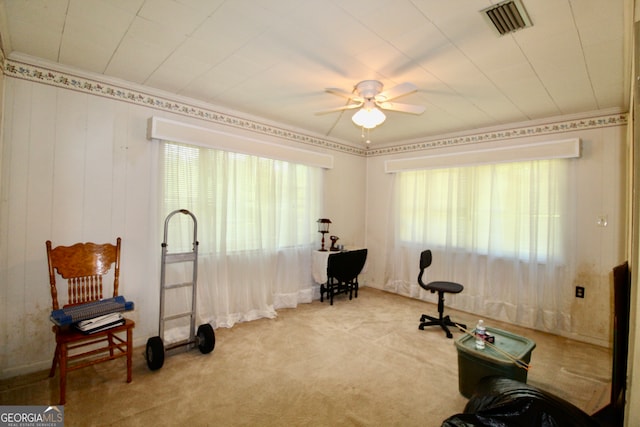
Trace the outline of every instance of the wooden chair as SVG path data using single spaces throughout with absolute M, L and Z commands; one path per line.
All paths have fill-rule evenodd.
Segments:
M 110 244 L 78 243 L 68 247 L 60 246 L 53 248 L 50 240 L 46 244 L 53 311 L 60 308 L 56 283 L 56 272 L 68 282 L 65 308 L 96 301 L 103 299 L 103 277 L 115 265 L 113 273 L 113 297 L 118 296 L 121 240 L 118 236 L 116 245 Z M 113 328 L 88 335 L 79 331 L 72 326 L 62 326 L 54 325 L 52 329 L 56 339 L 56 348 L 49 376 L 54 377 L 57 364 L 60 368 L 60 405 L 65 404 L 66 381 L 67 372 L 121 357 L 126 357 L 127 373 L 127 382 L 132 382 L 132 358 L 133 344 L 132 333 L 135 323 L 127 318 L 124 324 Z

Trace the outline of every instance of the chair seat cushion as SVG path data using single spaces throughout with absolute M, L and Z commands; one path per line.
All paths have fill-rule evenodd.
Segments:
M 449 293 L 459 293 L 464 289 L 463 285 L 454 282 L 444 281 L 435 281 L 427 284 L 426 290 L 441 291 Z

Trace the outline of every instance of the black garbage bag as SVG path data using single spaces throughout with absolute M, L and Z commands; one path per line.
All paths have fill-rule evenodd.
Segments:
M 463 414 L 454 415 L 443 422 L 442 427 L 589 427 L 599 427 L 599 423 L 574 405 L 558 397 L 516 380 L 499 377 L 487 377 L 480 381 L 473 395 L 465 407 Z

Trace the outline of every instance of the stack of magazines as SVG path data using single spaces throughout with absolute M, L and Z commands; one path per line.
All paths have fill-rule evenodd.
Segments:
M 120 312 L 107 314 L 75 323 L 75 327 L 82 332 L 86 334 L 90 334 L 98 332 L 118 326 L 119 326 L 125 323 L 125 319 Z

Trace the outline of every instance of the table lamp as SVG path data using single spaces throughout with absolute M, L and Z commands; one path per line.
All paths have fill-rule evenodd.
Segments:
M 327 251 L 324 247 L 325 239 L 325 234 L 329 232 L 329 224 L 331 224 L 331 220 L 330 220 L 326 218 L 322 218 L 317 220 L 318 226 L 318 232 L 322 234 L 322 245 L 320 251 Z

